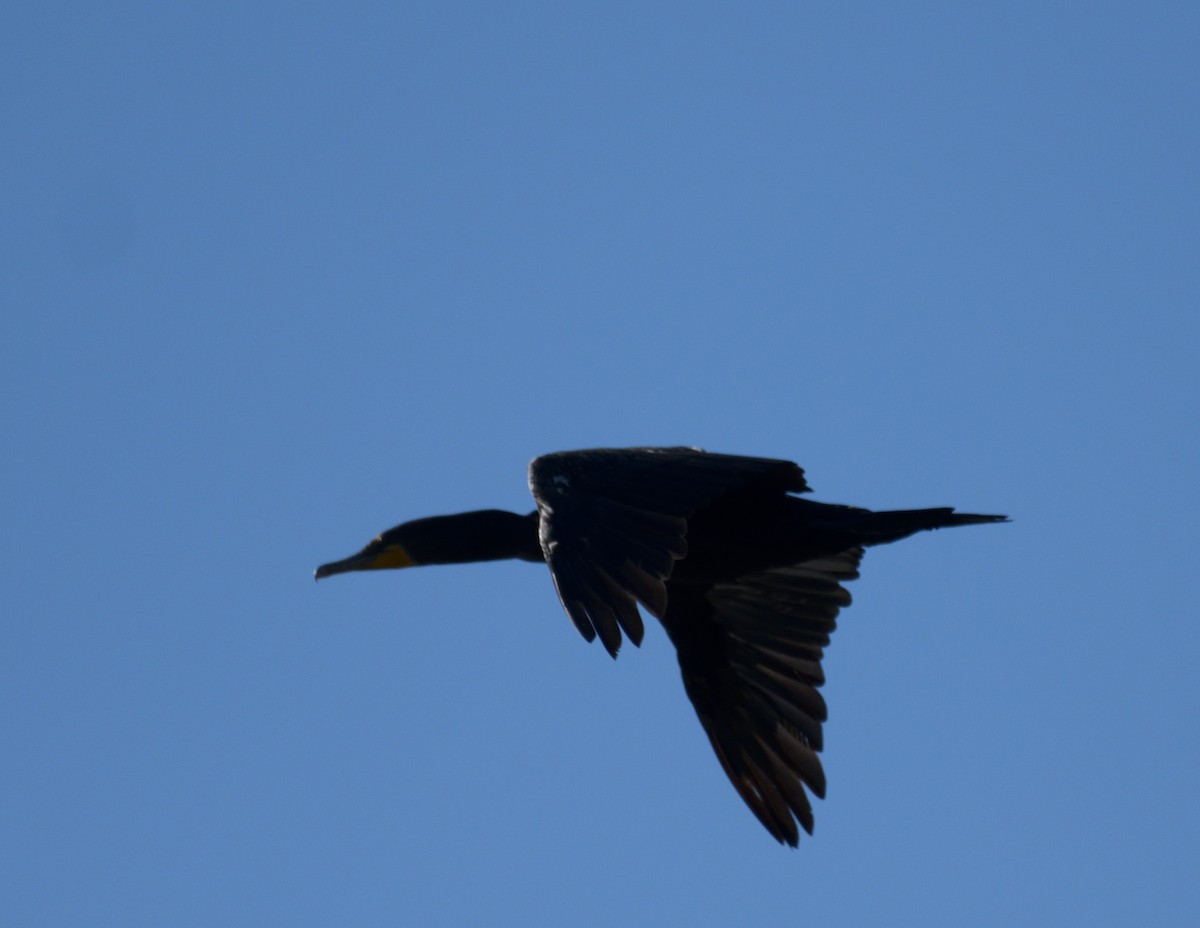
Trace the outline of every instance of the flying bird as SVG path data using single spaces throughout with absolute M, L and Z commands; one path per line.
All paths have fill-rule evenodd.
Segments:
M 640 645 L 644 629 L 639 605 L 660 621 L 677 651 L 684 687 L 726 775 L 752 812 L 777 841 L 796 847 L 800 828 L 812 834 L 813 814 L 808 793 L 822 799 L 827 785 L 819 758 L 827 706 L 818 689 L 824 682 L 821 660 L 840 610 L 851 602 L 843 583 L 856 578 L 865 547 L 893 542 L 923 530 L 1007 521 L 1006 516 L 957 513 L 951 508 L 881 511 L 817 502 L 793 495 L 810 491 L 801 468 L 785 460 L 717 454 L 686 447 L 582 450 L 538 456 L 529 466 L 529 484 L 537 509 L 526 516 L 492 509 L 419 519 L 386 530 L 353 556 L 317 567 L 315 578 L 352 571 L 509 559 L 547 563 L 562 605 L 585 640 L 598 639 L 615 659 L 624 637 Z

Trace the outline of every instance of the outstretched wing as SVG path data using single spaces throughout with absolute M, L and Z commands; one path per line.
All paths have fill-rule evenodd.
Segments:
M 825 681 L 820 663 L 840 609 L 850 603 L 850 596 L 840 583 L 857 577 L 863 550 L 856 547 L 835 555 L 787 567 L 755 573 L 705 589 L 674 589 L 663 623 L 677 648 L 685 688 L 727 776 L 751 810 L 777 840 L 795 846 L 800 838 L 796 823 L 812 834 L 813 813 L 805 788 L 820 799 L 825 795 L 825 777 L 818 757 L 827 707 L 817 688 Z
M 540 514 L 539 538 L 560 599 L 577 628 L 589 642 L 598 636 L 614 658 L 622 642 L 621 629 L 637 645 L 644 631 L 636 603 L 640 602 L 659 619 L 668 611 L 666 584 L 676 560 L 687 556 L 687 518 L 714 500 L 734 492 L 781 494 L 808 490 L 801 468 L 787 461 L 715 454 L 689 448 L 634 448 L 566 452 L 537 457 L 529 467 L 529 484 Z

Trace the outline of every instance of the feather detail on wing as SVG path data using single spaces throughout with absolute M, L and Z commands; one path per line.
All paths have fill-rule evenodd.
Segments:
M 812 807 L 804 789 L 821 799 L 825 793 L 825 779 L 818 756 L 827 707 L 817 688 L 825 681 L 820 662 L 840 609 L 850 603 L 850 595 L 839 583 L 856 578 L 863 549 L 854 548 L 832 556 L 748 575 L 703 591 L 675 592 L 663 623 L 677 648 L 685 687 L 725 773 L 751 810 L 778 841 L 795 845 L 800 837 L 797 824 L 810 834 L 813 827 Z

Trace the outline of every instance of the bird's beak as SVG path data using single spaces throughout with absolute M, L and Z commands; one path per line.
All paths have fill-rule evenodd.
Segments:
M 330 575 L 364 569 L 368 567 L 368 559 L 361 553 L 345 559 L 321 565 L 314 571 L 314 579 L 319 580 Z
M 352 556 L 345 559 L 321 565 L 314 571 L 314 579 L 318 580 L 331 575 L 353 571 L 410 567 L 415 563 L 402 545 L 395 543 L 386 543 L 377 539 L 366 546 L 363 550 Z

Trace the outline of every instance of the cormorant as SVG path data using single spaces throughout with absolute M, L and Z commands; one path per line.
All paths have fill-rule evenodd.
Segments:
M 644 635 L 639 603 L 660 621 L 677 650 L 684 686 L 726 775 L 751 810 L 776 840 L 796 847 L 801 827 L 811 835 L 814 817 L 806 791 L 823 798 L 826 782 L 818 756 L 827 707 L 817 688 L 825 681 L 820 662 L 840 609 L 851 602 L 842 582 L 856 579 L 864 548 L 901 539 L 921 530 L 1006 521 L 1006 516 L 962 514 L 948 508 L 875 512 L 850 506 L 819 503 L 791 495 L 810 491 L 801 468 L 789 461 L 709 453 L 688 447 L 583 450 L 539 456 L 529 466 L 529 485 L 538 509 L 525 516 L 493 509 L 420 519 L 386 530 L 352 557 L 318 567 L 315 578 L 351 571 L 514 558 L 548 564 L 560 600 L 580 633 L 589 641 L 597 637 L 614 658 L 625 635 L 637 646 Z

